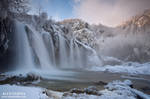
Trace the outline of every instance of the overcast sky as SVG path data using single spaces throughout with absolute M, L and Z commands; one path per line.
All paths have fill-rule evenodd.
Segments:
M 89 22 L 91 24 L 98 24 L 100 23 L 109 26 L 115 26 L 135 15 L 141 13 L 145 10 L 150 8 L 150 0 L 32 0 L 32 11 L 33 13 L 37 13 L 40 6 L 43 9 L 41 10 L 47 12 L 49 16 L 52 16 L 52 18 L 58 21 L 69 18 L 80 18 L 85 21 Z

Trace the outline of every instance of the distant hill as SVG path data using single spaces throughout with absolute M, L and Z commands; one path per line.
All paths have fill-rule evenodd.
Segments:
M 150 9 L 146 10 L 144 12 L 133 17 L 127 21 L 124 22 L 117 27 L 118 29 L 118 27 L 123 29 L 124 30 L 129 30 L 133 32 L 143 32 L 150 33 Z

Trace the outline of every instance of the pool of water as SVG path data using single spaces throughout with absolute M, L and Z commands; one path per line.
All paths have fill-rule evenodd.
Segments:
M 61 70 L 61 74 L 59 71 L 59 73 L 55 72 L 48 74 L 47 73 L 43 74 L 44 78 L 38 82 L 33 84 L 33 85 L 38 86 L 49 89 L 59 91 L 67 91 L 73 88 L 87 88 L 89 86 L 95 86 L 99 89 L 103 89 L 105 84 L 114 80 L 119 80 L 124 81 L 122 80 L 128 79 L 132 81 L 133 82 L 133 86 L 134 88 L 139 90 L 145 93 L 150 94 L 150 76 L 148 75 L 133 75 L 117 73 L 101 72 L 97 72 L 82 70 L 78 70 L 64 69 L 66 70 Z

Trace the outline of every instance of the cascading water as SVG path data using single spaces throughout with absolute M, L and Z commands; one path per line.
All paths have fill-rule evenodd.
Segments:
M 67 52 L 65 39 L 59 34 L 58 33 L 59 41 L 59 64 L 60 66 L 65 68 L 68 67 L 69 63 L 68 65 L 68 57 Z
M 49 52 L 47 48 L 43 39 L 43 35 L 46 33 L 42 33 L 41 31 L 41 33 L 33 29 L 29 29 L 33 31 L 32 32 L 28 33 L 31 39 L 30 43 L 31 43 L 32 48 L 34 51 L 39 61 L 39 62 L 41 69 L 45 70 L 50 69 L 54 68 L 53 67 L 52 61 L 49 55 Z
M 17 56 L 16 63 L 18 67 L 16 68 L 23 69 L 30 69 L 34 68 L 34 66 L 32 54 L 31 48 L 29 44 L 29 39 L 28 41 L 27 35 L 25 29 L 25 25 L 21 24 L 20 22 L 16 22 L 16 33 L 17 45 L 17 47 L 18 45 L 16 54 Z
M 53 42 L 51 34 L 50 34 L 47 32 L 46 31 L 43 35 L 43 39 L 49 53 L 50 59 L 51 62 L 53 66 L 56 66 L 56 62 L 55 53 L 54 42 Z
M 82 61 L 81 56 L 83 55 L 81 55 L 79 47 L 77 43 L 75 43 L 75 48 L 76 54 L 75 52 L 76 56 L 76 67 L 78 67 L 78 68 L 82 66 Z
M 81 46 L 87 49 L 91 50 L 91 49 L 77 41 L 75 38 L 71 38 L 70 40 L 66 39 L 59 31 L 56 35 L 58 36 L 57 42 L 56 40 L 54 44 L 54 40 L 53 42 L 52 34 L 54 37 L 54 34 L 49 33 L 51 32 L 46 32 L 42 28 L 40 32 L 35 29 L 34 27 L 27 25 L 26 26 L 18 22 L 17 22 L 16 28 L 17 26 L 17 32 L 18 50 L 17 48 L 18 53 L 17 64 L 18 66 L 22 66 L 22 65 L 24 66 L 19 68 L 21 68 L 36 69 L 38 65 L 42 70 L 47 70 L 56 69 L 56 65 L 56 64 L 58 65 L 57 67 L 60 68 L 79 68 L 83 67 L 85 60 L 87 56 L 86 51 L 82 51 L 84 50 L 81 48 L 80 48 Z M 55 44 L 58 43 L 58 51 L 55 51 L 57 48 Z M 84 59 L 82 58 L 85 57 Z M 79 46 L 80 44 L 80 47 Z
M 73 41 L 75 40 L 71 39 L 70 42 L 70 55 L 69 53 L 70 57 L 70 64 L 69 65 L 73 67 L 74 67 L 74 63 L 75 65 L 74 60 L 74 46 L 72 45 L 74 45 Z

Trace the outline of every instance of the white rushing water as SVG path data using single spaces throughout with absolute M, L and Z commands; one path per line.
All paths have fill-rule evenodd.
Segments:
M 67 52 L 65 39 L 59 34 L 58 33 L 59 41 L 59 65 L 62 67 L 67 68 L 68 66 L 68 57 Z
M 30 35 L 32 39 L 32 41 L 30 41 L 33 51 L 34 50 L 39 62 L 41 69 L 45 70 L 50 69 L 54 68 L 53 67 L 52 61 L 50 57 L 49 52 L 45 44 L 43 37 L 42 37 L 44 33 L 41 33 L 33 29 L 30 30 L 32 30 L 32 34 L 31 32 Z
M 43 33 L 43 39 L 49 54 L 51 63 L 53 66 L 56 66 L 56 62 L 55 53 L 54 42 L 53 42 L 51 34 L 48 33 L 48 32 L 44 32 L 46 33 Z
M 16 51 L 17 59 L 16 63 L 19 67 L 19 69 L 29 69 L 34 68 L 34 66 L 32 54 L 31 48 L 29 44 L 29 39 L 28 41 L 27 35 L 25 31 L 25 25 L 22 24 L 18 22 L 16 22 L 16 28 L 17 26 L 16 31 L 17 46 L 17 53 Z
M 84 65 L 85 60 L 87 56 L 83 56 L 87 54 L 83 54 L 84 52 L 82 48 L 80 48 L 81 46 L 85 48 L 86 48 L 75 39 L 73 38 L 70 40 L 67 39 L 63 36 L 62 36 L 60 32 L 56 34 L 58 38 L 59 39 L 56 39 L 52 38 L 53 34 L 49 32 L 47 32 L 42 29 L 40 32 L 38 31 L 33 27 L 28 25 L 26 26 L 18 22 L 16 22 L 16 27 L 17 31 L 16 32 L 18 49 L 17 47 L 17 54 L 16 65 L 23 69 L 24 68 L 29 69 L 36 69 L 38 68 L 44 70 L 53 70 L 57 68 L 80 68 L 84 66 L 85 64 Z M 57 47 L 55 46 L 58 45 Z M 85 58 L 85 59 L 81 59 L 84 58 Z
M 75 60 L 74 51 L 75 53 L 74 48 L 74 40 L 72 38 L 70 41 L 70 55 L 69 53 L 70 57 L 70 64 L 69 64 L 71 67 L 72 69 L 75 65 Z

